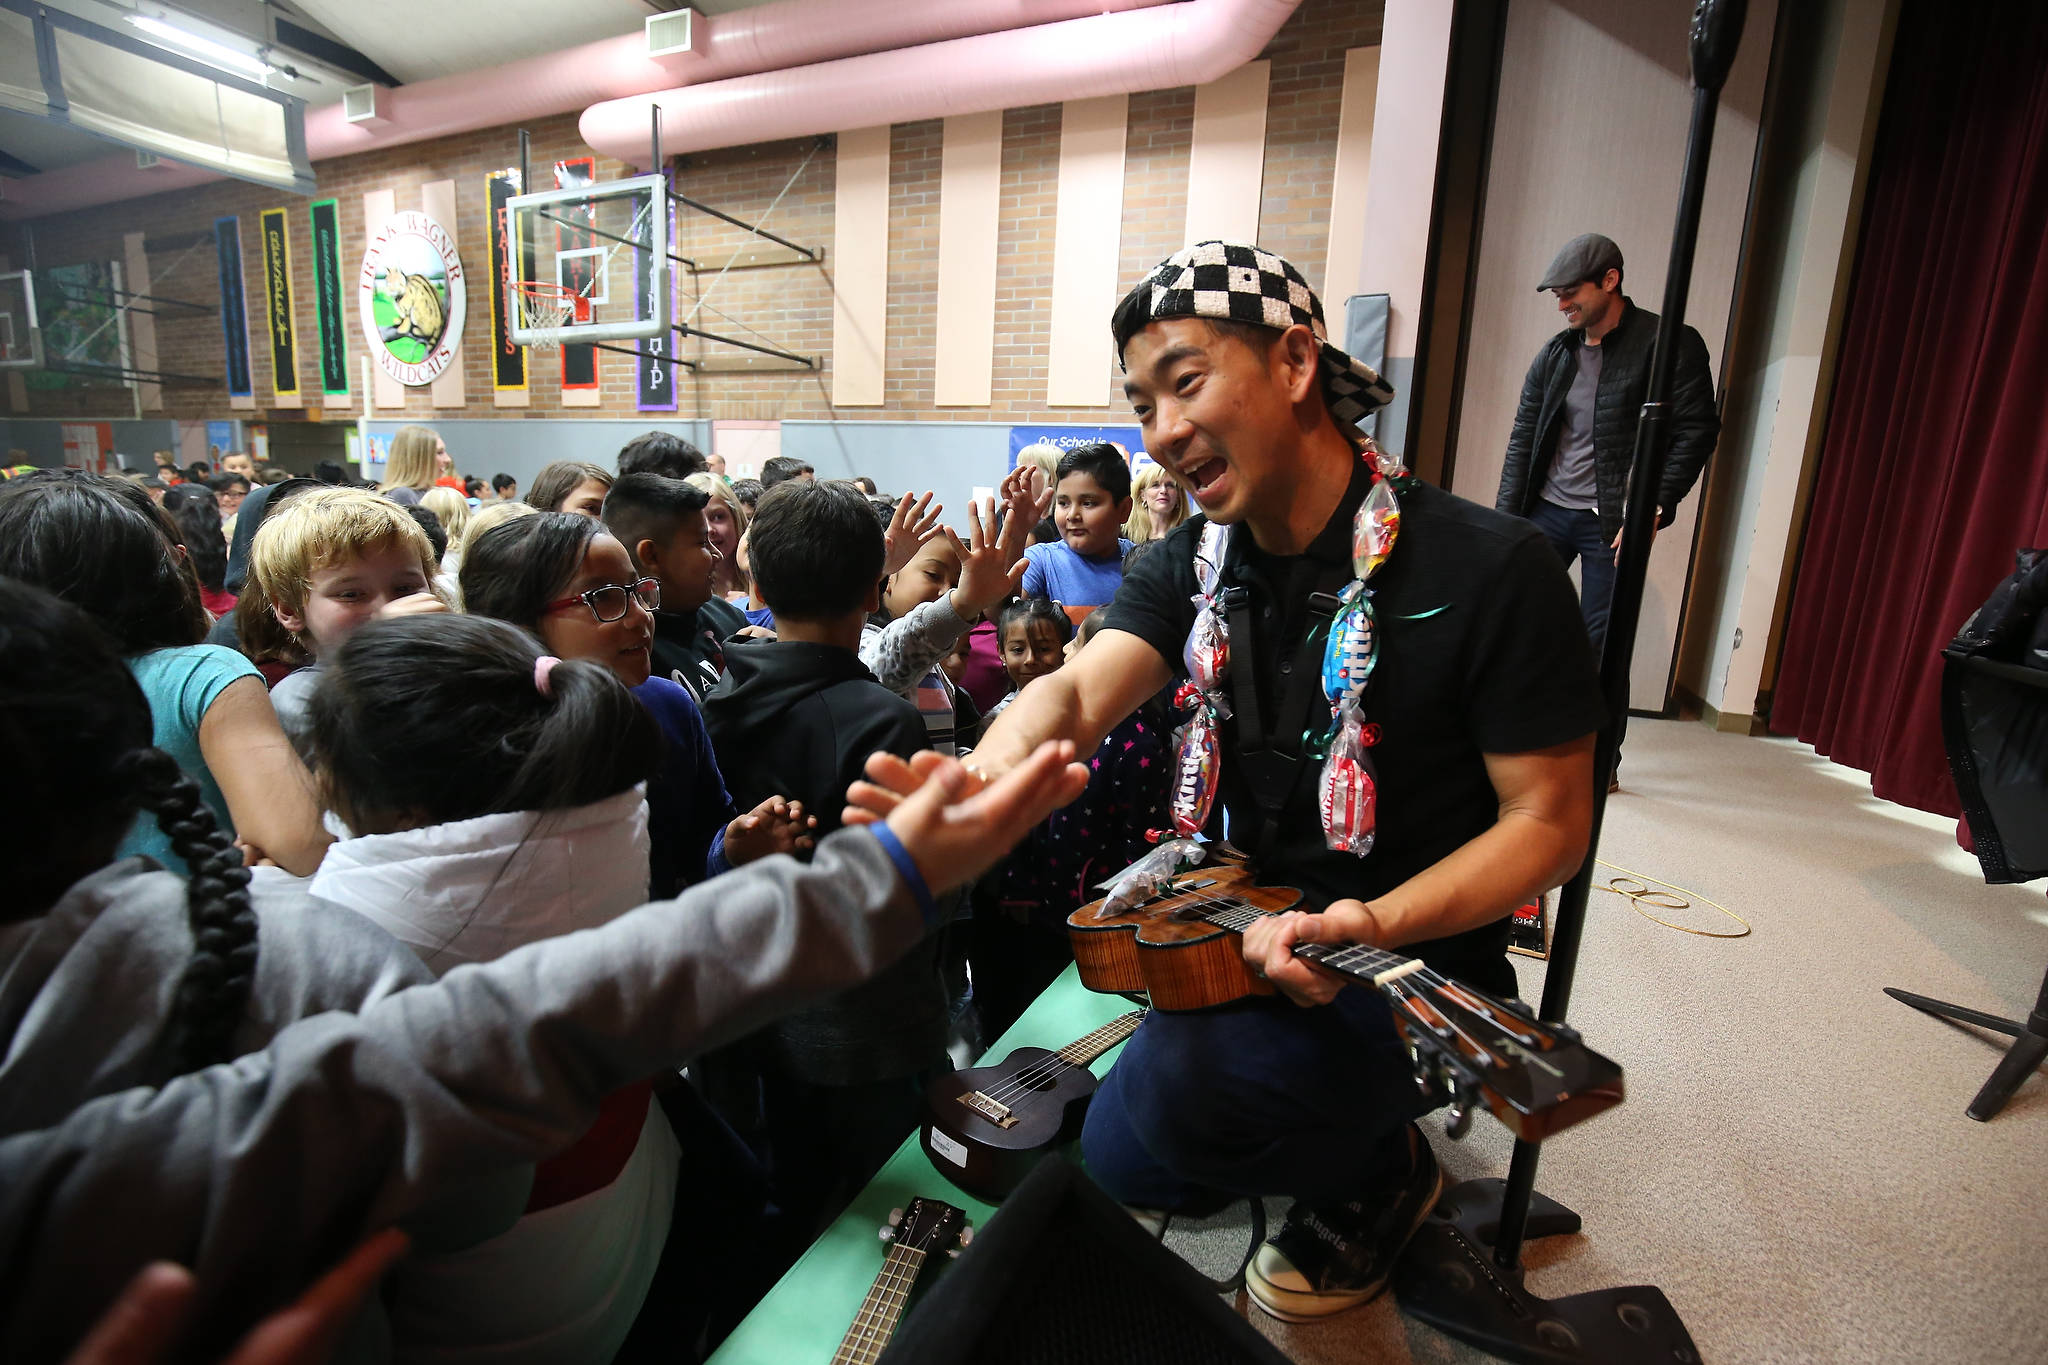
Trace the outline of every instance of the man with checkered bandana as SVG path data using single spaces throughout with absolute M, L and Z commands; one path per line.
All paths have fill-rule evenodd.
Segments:
M 1527 523 L 1422 484 L 1403 489 L 1394 550 L 1370 583 L 1382 641 L 1365 703 L 1378 779 L 1377 842 L 1364 857 L 1327 848 L 1315 798 L 1319 761 L 1305 750 L 1330 720 L 1317 678 L 1333 597 L 1352 577 L 1352 521 L 1374 478 L 1354 423 L 1392 396 L 1377 374 L 1327 342 L 1322 306 L 1293 265 L 1255 246 L 1205 241 L 1166 258 L 1117 306 L 1111 326 L 1148 451 L 1202 509 L 1128 575 L 1090 647 L 1021 694 L 986 735 L 972 762 L 988 777 L 1021 761 L 1041 739 L 1067 737 L 1088 753 L 1118 721 L 1179 676 L 1198 586 L 1192 556 L 1209 520 L 1232 526 L 1221 587 L 1236 588 L 1228 682 L 1235 715 L 1220 722 L 1221 794 L 1231 840 L 1253 856 L 1261 881 L 1299 887 L 1321 912 L 1268 920 L 1245 935 L 1245 957 L 1284 992 L 1197 1013 L 1151 1015 L 1095 1095 L 1082 1141 L 1090 1175 L 1126 1204 L 1187 1210 L 1226 1196 L 1292 1195 L 1290 1218 L 1247 1267 L 1247 1287 L 1263 1310 L 1289 1320 L 1313 1320 L 1373 1298 L 1442 1189 L 1439 1167 L 1415 1120 L 1426 1108 L 1388 1010 L 1376 991 L 1347 989 L 1289 956 L 1292 942 L 1363 943 L 1398 949 L 1489 992 L 1519 995 L 1505 952 L 1508 915 L 1577 867 L 1589 841 L 1593 735 L 1603 719 L 1594 666 L 1569 580 L 1542 535 Z M 878 761 L 867 803 L 884 808 L 919 780 L 911 767 Z

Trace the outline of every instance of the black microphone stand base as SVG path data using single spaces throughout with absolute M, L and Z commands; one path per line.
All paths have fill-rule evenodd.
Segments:
M 1493 1178 L 1463 1182 L 1449 1190 L 1408 1246 L 1395 1270 L 1394 1287 L 1402 1311 L 1501 1360 L 1558 1365 L 1697 1365 L 1701 1358 L 1678 1314 L 1661 1290 L 1653 1286 L 1629 1286 L 1546 1300 L 1527 1291 L 1521 1269 L 1505 1270 L 1495 1263 L 1492 1246 L 1500 1221 L 1505 1181 Z M 1538 1237 L 1576 1233 L 1582 1224 L 1578 1214 L 1539 1193 L 1532 1192 L 1525 1236 Z

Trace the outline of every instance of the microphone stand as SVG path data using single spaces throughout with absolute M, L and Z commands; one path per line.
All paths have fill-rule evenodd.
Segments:
M 1447 1192 L 1407 1250 L 1394 1275 L 1398 1302 L 1410 1314 L 1503 1360 L 1560 1365 L 1582 1362 L 1695 1365 L 1701 1358 L 1676 1311 L 1660 1289 L 1646 1285 L 1594 1291 L 1552 1300 L 1531 1294 L 1524 1285 L 1520 1251 L 1525 1238 L 1578 1232 L 1579 1215 L 1534 1191 L 1539 1145 L 1517 1140 L 1507 1179 L 1467 1181 Z M 1646 397 L 1636 436 L 1620 552 L 1600 670 L 1601 689 L 1610 720 L 1596 741 L 1592 824 L 1587 858 L 1561 892 L 1539 1017 L 1562 1022 L 1569 1005 L 1605 812 L 1608 779 L 1616 760 L 1616 722 L 1628 708 L 1630 672 L 1668 442 L 1665 406 L 1685 311 L 1719 95 L 1739 44 L 1747 0 L 1699 0 L 1690 23 L 1691 119 L 1661 314 Z

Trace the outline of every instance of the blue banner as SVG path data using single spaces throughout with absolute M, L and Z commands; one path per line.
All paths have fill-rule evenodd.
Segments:
M 216 243 L 220 282 L 220 306 L 224 337 L 226 369 L 225 384 L 230 396 L 248 397 L 253 395 L 249 357 L 249 349 L 239 221 L 235 216 L 216 219 Z
M 221 456 L 235 452 L 238 448 L 235 443 L 235 423 L 231 421 L 210 421 L 206 423 L 209 463 L 217 464 Z
M 1013 469 L 1017 466 L 1019 452 L 1031 445 L 1049 444 L 1063 451 L 1084 445 L 1106 442 L 1122 447 L 1134 473 L 1155 462 L 1146 454 L 1140 427 L 1128 426 L 1033 425 L 1011 427 L 1008 467 Z

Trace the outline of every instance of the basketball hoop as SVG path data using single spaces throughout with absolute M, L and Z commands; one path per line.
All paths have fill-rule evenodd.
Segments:
M 514 312 L 522 329 L 560 329 L 575 324 L 580 325 L 589 323 L 590 300 L 569 287 L 546 281 L 517 281 L 508 286 Z M 562 344 L 559 337 L 530 343 L 534 350 L 554 350 Z

